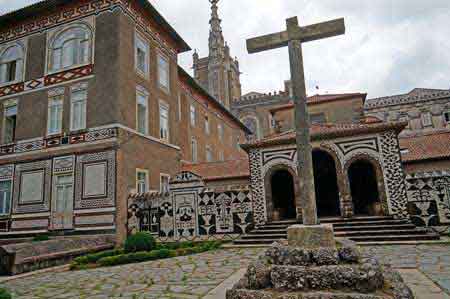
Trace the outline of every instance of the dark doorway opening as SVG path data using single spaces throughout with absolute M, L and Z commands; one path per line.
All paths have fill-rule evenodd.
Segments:
M 292 174 L 287 170 L 278 170 L 272 175 L 271 180 L 271 187 L 273 206 L 274 214 L 278 214 L 273 218 L 284 219 L 296 219 L 295 193 L 294 180 Z
M 363 160 L 357 160 L 349 168 L 348 173 L 355 215 L 365 215 L 374 216 L 382 214 L 378 187 L 376 170 L 371 162 Z
M 313 152 L 314 177 L 315 185 L 317 212 L 319 217 L 332 217 L 341 216 L 338 185 L 337 180 L 337 175 L 335 162 L 332 156 L 324 151 L 317 150 Z

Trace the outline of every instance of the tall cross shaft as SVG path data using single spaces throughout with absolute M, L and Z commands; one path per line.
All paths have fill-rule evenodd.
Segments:
M 253 38 L 247 40 L 247 49 L 249 53 L 254 53 L 282 47 L 288 46 L 289 50 L 290 67 L 295 107 L 295 126 L 296 130 L 297 162 L 297 168 L 299 179 L 299 190 L 302 212 L 303 224 L 308 225 L 317 225 L 318 221 L 315 194 L 312 152 L 312 147 L 310 143 L 310 123 L 309 114 L 307 108 L 307 99 L 305 83 L 302 48 L 302 43 L 345 34 L 345 26 L 344 19 L 339 19 L 335 20 L 303 27 L 299 26 L 297 16 L 286 20 L 287 26 L 287 30 L 285 31 Z

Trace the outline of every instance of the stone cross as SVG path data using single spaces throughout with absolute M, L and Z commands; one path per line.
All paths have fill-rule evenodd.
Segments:
M 311 25 L 304 27 L 299 26 L 297 17 L 287 19 L 287 30 L 285 31 L 253 38 L 247 40 L 247 49 L 250 54 L 283 47 L 288 46 L 289 50 L 290 67 L 295 107 L 295 117 L 296 139 L 298 163 L 298 171 L 303 223 L 306 225 L 318 225 L 318 220 L 315 195 L 312 154 L 312 148 L 310 142 L 310 124 L 309 115 L 307 109 L 307 100 L 304 73 L 302 47 L 302 43 L 345 34 L 345 24 L 343 18 L 322 23 Z

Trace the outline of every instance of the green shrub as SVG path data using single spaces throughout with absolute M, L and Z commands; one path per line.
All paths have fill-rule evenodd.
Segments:
M 36 235 L 33 239 L 34 243 L 35 242 L 47 241 L 50 240 L 49 236 L 45 234 L 40 234 L 42 235 Z
M 141 232 L 140 232 L 128 237 L 125 243 L 124 249 L 126 253 L 138 252 L 143 251 L 150 251 L 154 249 L 156 245 L 156 242 L 153 236 L 147 233 Z
M 12 299 L 12 297 L 8 291 L 4 289 L 0 288 L 0 299 Z

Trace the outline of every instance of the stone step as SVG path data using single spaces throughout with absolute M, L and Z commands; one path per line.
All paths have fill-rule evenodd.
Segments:
M 257 234 L 253 234 L 249 233 L 251 234 L 244 235 L 240 238 L 245 239 L 287 239 L 287 233 L 277 234 L 262 234 L 264 235 Z
M 342 232 L 335 232 L 335 236 L 338 237 L 349 238 L 354 237 L 365 236 L 369 237 L 378 236 L 384 236 L 393 234 L 398 235 L 425 235 L 429 233 L 425 230 L 411 229 L 407 229 L 409 230 L 394 230 L 396 231 L 391 230 L 369 231 L 358 231 L 350 232 L 346 231 Z
M 348 222 L 338 223 L 334 223 L 333 226 L 337 228 L 340 227 L 359 226 L 371 226 L 390 225 L 409 224 L 410 224 L 409 220 L 385 220 L 381 221 L 358 221 Z
M 356 242 L 376 242 L 399 241 L 418 241 L 435 240 L 439 240 L 440 236 L 436 234 L 429 233 L 427 234 L 420 234 L 398 235 L 394 235 L 372 236 L 366 236 L 350 237 L 349 239 Z
M 234 241 L 233 244 L 238 245 L 269 245 L 273 243 L 273 242 L 285 240 L 285 238 L 273 239 L 242 239 L 242 238 Z
M 365 231 L 376 231 L 381 230 L 386 231 L 388 230 L 395 231 L 399 229 L 405 230 L 406 229 L 414 229 L 417 227 L 412 224 L 404 223 L 406 224 L 388 225 L 378 225 L 350 226 L 337 226 L 339 227 L 334 226 L 334 231 L 336 232 L 340 232 Z
M 391 216 L 358 216 L 356 217 L 351 218 L 333 217 L 327 217 L 321 218 L 319 219 L 321 224 L 330 223 L 347 223 L 363 221 L 367 221 L 374 222 L 381 221 L 396 220 Z M 268 224 L 277 225 L 286 225 L 301 224 L 301 221 L 299 221 L 295 219 L 289 219 L 287 220 L 273 221 Z

